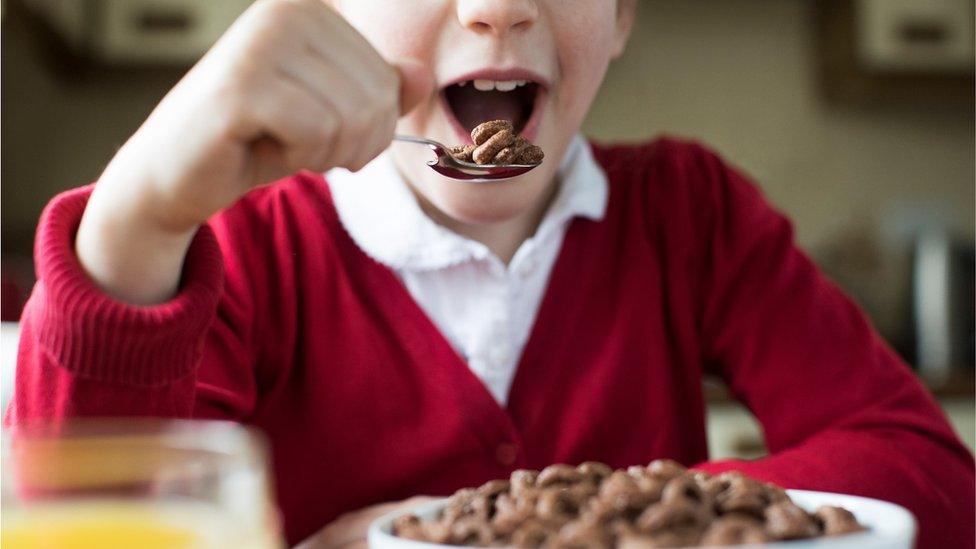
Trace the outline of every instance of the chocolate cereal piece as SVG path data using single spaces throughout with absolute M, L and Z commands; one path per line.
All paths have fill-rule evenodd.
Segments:
M 396 536 L 414 540 L 423 541 L 427 541 L 427 532 L 425 531 L 424 524 L 419 517 L 413 514 L 404 514 L 393 520 L 393 531 Z
M 517 150 L 513 145 L 504 148 L 496 154 L 492 162 L 496 164 L 516 164 L 520 163 L 521 151 Z
M 536 487 L 536 483 L 539 473 L 537 470 L 515 470 L 510 476 L 510 490 L 513 495 L 517 496 L 524 493 Z
M 717 482 L 729 483 L 715 497 L 716 508 L 722 513 L 738 513 L 754 515 L 758 518 L 762 518 L 764 510 L 769 502 L 766 495 L 766 489 L 762 484 L 739 473 L 734 472 L 724 474 L 719 477 Z
M 672 549 L 678 547 L 689 547 L 698 545 L 701 534 L 700 530 L 693 528 L 677 528 L 670 530 L 665 530 L 651 535 L 629 536 L 622 538 L 619 547 L 622 549 L 639 549 L 662 548 Z
M 561 464 L 554 464 L 545 468 L 540 472 L 536 481 L 536 486 L 543 487 L 562 484 L 571 484 L 577 482 L 581 479 L 581 475 L 576 468 L 569 465 Z
M 450 154 L 456 159 L 465 162 L 473 162 L 472 156 L 476 146 L 474 145 L 461 145 L 450 148 Z
M 530 520 L 519 527 L 511 536 L 511 542 L 515 547 L 524 548 L 536 548 L 541 546 L 546 540 L 552 531 L 537 520 Z
M 613 533 L 601 524 L 585 520 L 578 520 L 566 524 L 559 531 L 552 545 L 561 548 L 609 549 L 613 547 Z
M 694 480 L 685 476 L 680 476 L 674 478 L 667 482 L 662 491 L 661 498 L 662 502 L 688 501 L 694 504 L 699 504 L 703 502 L 705 498 L 700 488 Z
M 651 474 L 668 479 L 679 476 L 685 473 L 686 471 L 685 467 L 674 461 L 669 459 L 659 459 L 651 462 L 647 467 L 648 470 Z
M 510 482 L 507 480 L 497 479 L 486 482 L 478 488 L 478 493 L 481 495 L 492 498 L 504 493 L 507 493 L 510 489 Z
M 481 144 L 473 151 L 472 157 L 476 164 L 489 164 L 493 162 L 496 154 L 513 143 L 516 137 L 511 130 L 503 129 L 490 137 Z
M 452 526 L 450 532 L 450 540 L 452 544 L 459 545 L 475 545 L 486 546 L 491 544 L 494 539 L 494 534 L 489 524 L 485 520 L 480 520 L 476 517 L 465 517 L 455 522 Z
M 765 509 L 766 531 L 770 536 L 776 539 L 801 539 L 815 536 L 818 532 L 818 527 L 813 518 L 803 509 L 791 502 L 781 502 L 770 506 Z
M 711 524 L 702 536 L 700 543 L 707 546 L 717 546 L 734 545 L 750 543 L 761 543 L 770 541 L 764 530 L 762 523 L 757 520 L 740 516 L 721 517 Z
M 589 480 L 598 484 L 604 479 L 612 474 L 613 470 L 608 466 L 602 463 L 593 461 L 588 461 L 580 464 L 577 468 L 578 473 L 585 479 Z
M 511 123 L 506 120 L 492 120 L 494 121 L 485 122 L 477 126 L 472 130 L 471 135 L 473 141 L 476 146 L 480 146 L 495 134 L 506 130 L 514 134 L 514 129 Z
M 822 524 L 823 531 L 823 535 L 828 536 L 833 536 L 862 531 L 866 528 L 859 524 L 853 514 L 849 511 L 843 508 L 834 506 L 822 506 L 815 511 L 814 515 L 816 520 Z
M 678 528 L 698 528 L 703 530 L 708 525 L 712 518 L 710 511 L 687 501 L 677 501 L 673 502 L 660 502 L 649 507 L 636 519 L 636 525 L 639 531 L 650 534 L 657 533 L 663 530 Z
M 522 149 L 519 154 L 515 163 L 520 164 L 537 164 L 541 163 L 544 157 L 544 153 L 541 148 L 535 145 L 529 145 Z

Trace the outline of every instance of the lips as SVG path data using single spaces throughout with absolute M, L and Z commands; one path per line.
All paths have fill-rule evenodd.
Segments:
M 538 125 L 543 98 L 548 88 L 546 81 L 541 77 L 529 71 L 517 70 L 497 71 L 488 70 L 474 72 L 457 79 L 442 89 L 441 96 L 446 113 L 460 140 L 466 143 L 470 142 L 470 131 L 480 123 L 491 120 L 501 119 L 510 121 L 518 132 L 529 139 L 533 139 Z

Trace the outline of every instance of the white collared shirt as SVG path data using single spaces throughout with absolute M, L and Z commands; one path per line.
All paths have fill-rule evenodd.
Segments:
M 392 269 L 400 278 L 414 299 L 501 405 L 505 405 L 518 363 L 532 327 L 570 220 L 577 215 L 600 221 L 605 213 L 608 192 L 606 175 L 596 162 L 586 141 L 578 135 L 571 143 L 559 169 L 560 190 L 534 235 L 522 243 L 507 266 L 484 245 L 455 233 L 437 224 L 424 214 L 387 152 L 357 172 L 340 169 L 330 170 L 326 176 L 340 220 L 354 241 L 368 256 Z

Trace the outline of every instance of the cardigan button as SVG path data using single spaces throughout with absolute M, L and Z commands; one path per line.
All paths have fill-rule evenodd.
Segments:
M 495 450 L 495 459 L 501 466 L 509 467 L 515 464 L 518 458 L 518 446 L 511 442 L 503 442 L 498 445 Z

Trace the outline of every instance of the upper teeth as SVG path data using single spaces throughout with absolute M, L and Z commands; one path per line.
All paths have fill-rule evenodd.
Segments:
M 518 80 L 500 81 L 481 79 L 476 79 L 472 81 L 476 90 L 483 91 L 489 91 L 493 90 L 506 91 L 511 91 L 518 87 L 526 85 L 527 81 L 525 80 Z M 466 85 L 469 81 L 463 81 L 458 84 L 460 87 Z

